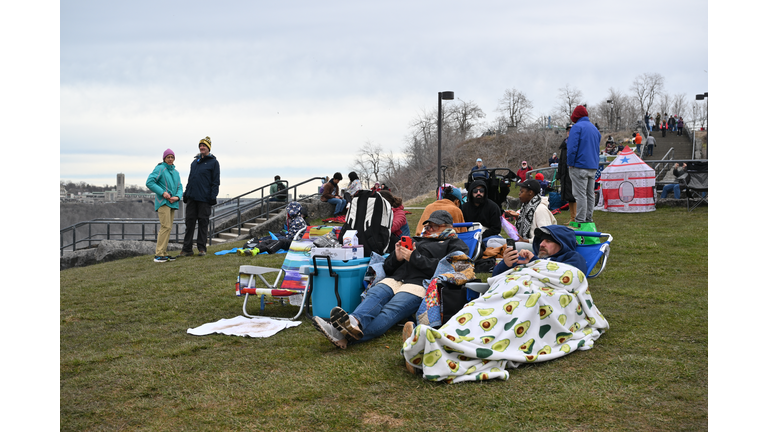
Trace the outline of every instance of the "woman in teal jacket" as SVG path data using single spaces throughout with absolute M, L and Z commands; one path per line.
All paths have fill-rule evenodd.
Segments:
M 150 190 L 156 194 L 154 205 L 160 221 L 161 227 L 157 237 L 157 241 L 156 252 L 154 262 L 163 262 L 172 261 L 176 259 L 167 255 L 167 247 L 174 218 L 175 212 L 178 208 L 178 202 L 183 193 L 179 175 L 174 166 L 175 158 L 175 154 L 171 149 L 167 149 L 163 154 L 163 161 L 157 165 L 146 181 L 146 185 Z

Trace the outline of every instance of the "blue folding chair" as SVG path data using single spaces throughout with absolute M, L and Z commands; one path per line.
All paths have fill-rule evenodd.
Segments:
M 482 240 L 482 235 L 484 228 L 479 222 L 463 222 L 461 223 L 454 223 L 453 228 L 467 228 L 468 231 L 461 233 L 457 233 L 458 237 L 467 245 L 470 251 L 469 258 L 474 262 L 479 257 L 481 250 L 480 244 Z
M 588 270 L 587 274 L 587 278 L 592 278 L 596 277 L 605 269 L 610 251 L 610 244 L 613 238 L 610 234 L 598 232 L 573 231 L 576 236 L 596 237 L 601 238 L 602 243 L 592 244 L 579 244 L 576 249 L 586 260 Z M 602 241 L 602 237 L 607 237 L 606 241 Z

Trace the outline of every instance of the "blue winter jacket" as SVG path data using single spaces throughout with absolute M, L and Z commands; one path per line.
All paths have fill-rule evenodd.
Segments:
M 172 203 L 162 197 L 164 192 L 168 192 L 172 197 L 175 196 L 181 199 L 183 192 L 179 174 L 174 165 L 169 165 L 164 162 L 160 162 L 148 177 L 145 186 L 157 195 L 154 202 L 156 212 L 161 206 L 165 205 L 173 209 L 178 209 L 179 205 L 178 200 Z
M 557 242 L 561 245 L 561 250 L 556 254 L 545 259 L 572 265 L 580 270 L 586 275 L 587 273 L 587 265 L 584 257 L 576 251 L 577 244 L 575 235 L 573 230 L 565 226 L 555 225 L 550 225 L 543 228 L 548 229 Z M 500 274 L 510 269 L 502 259 L 495 267 L 493 271 L 492 276 Z M 534 237 L 533 245 L 534 253 L 534 257 L 531 261 L 539 259 L 538 255 L 540 246 L 542 239 L 538 237 Z
M 599 151 L 601 138 L 601 134 L 594 125 L 590 122 L 589 117 L 581 117 L 571 128 L 567 144 L 567 166 L 585 169 L 597 169 L 599 165 Z
M 220 182 L 220 168 L 217 160 L 212 154 L 202 157 L 198 154 L 192 162 L 184 195 L 185 201 L 192 200 L 200 202 L 206 202 L 211 205 L 216 204 L 216 199 L 218 195 Z

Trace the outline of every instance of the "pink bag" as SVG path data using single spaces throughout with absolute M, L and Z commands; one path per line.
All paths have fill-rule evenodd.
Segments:
M 503 216 L 500 217 L 502 227 L 507 234 L 509 238 L 514 240 L 518 242 L 520 238 L 516 227 Z

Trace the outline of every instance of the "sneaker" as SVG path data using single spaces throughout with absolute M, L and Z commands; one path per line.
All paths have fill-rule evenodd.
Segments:
M 154 258 L 154 262 L 160 263 L 169 261 L 168 260 L 168 257 L 164 256 L 155 256 Z
M 343 334 L 337 330 L 330 324 L 326 321 L 320 317 L 314 316 L 311 321 L 314 327 L 319 331 L 331 342 L 336 346 L 342 349 L 346 349 L 347 345 L 347 341 Z
M 342 308 L 337 306 L 332 309 L 330 315 L 330 322 L 333 327 L 343 335 L 355 340 L 360 340 L 364 335 L 362 330 L 357 325 L 353 324 L 350 316 Z
M 207 254 L 206 251 L 199 251 L 198 256 L 205 256 Z
M 165 256 L 165 257 L 167 260 L 172 262 L 175 261 L 176 258 L 171 256 Z

